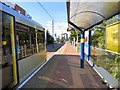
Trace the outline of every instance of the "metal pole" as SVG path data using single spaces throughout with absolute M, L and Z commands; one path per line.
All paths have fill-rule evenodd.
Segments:
M 52 30 L 53 42 L 53 49 L 54 47 L 54 20 L 52 20 Z
M 78 53 L 78 32 L 77 34 L 77 39 L 76 46 L 76 50 Z
M 75 36 L 73 39 L 74 44 L 73 44 L 75 48 Z
M 81 66 L 79 67 L 84 68 L 84 31 L 81 31 L 81 41 L 80 46 L 81 44 L 80 52 L 80 56 Z
M 38 45 L 37 36 L 38 38 L 37 34 L 37 30 L 35 28 L 36 38 L 36 44 L 37 52 L 39 52 L 38 47 Z
M 47 30 L 49 29 L 45 29 L 45 51 L 47 51 L 46 46 L 47 48 Z
M 89 36 L 88 45 L 89 43 L 88 50 L 88 60 L 90 60 L 91 50 L 91 46 L 90 48 L 91 44 L 91 31 L 89 31 Z
M 77 35 L 77 45 L 78 43 L 78 33 Z

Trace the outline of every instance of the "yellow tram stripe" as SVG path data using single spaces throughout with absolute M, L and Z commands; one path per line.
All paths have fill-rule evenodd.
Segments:
M 16 63 L 16 59 L 15 46 L 15 40 L 14 36 L 15 38 L 14 31 L 14 18 L 12 16 L 11 19 L 12 17 L 11 22 L 11 38 L 12 46 L 12 50 L 13 64 L 13 71 L 14 81 L 11 85 L 11 87 L 15 86 L 18 82 L 17 77 L 17 71 L 16 67 L 17 69 Z

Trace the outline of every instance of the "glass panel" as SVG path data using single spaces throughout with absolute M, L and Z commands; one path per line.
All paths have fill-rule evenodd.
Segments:
M 17 33 L 16 37 L 17 45 L 17 55 L 18 59 L 20 59 L 30 56 L 32 54 L 31 47 L 32 49 L 31 42 L 31 33 L 29 27 L 19 24 L 16 24 L 16 29 L 17 29 L 16 33 Z
M 31 28 L 30 27 L 31 33 L 31 43 L 32 45 L 31 46 L 33 55 L 35 53 L 37 53 L 36 40 L 36 36 L 35 29 Z
M 37 34 L 37 38 L 38 50 L 40 52 L 44 50 L 45 49 L 44 45 L 45 47 L 44 40 L 45 42 L 44 33 L 43 31 L 39 31 L 38 29 Z
M 44 32 L 39 30 L 36 31 L 34 28 L 23 25 L 19 23 L 17 23 L 16 26 L 16 34 L 17 48 L 17 55 L 18 59 L 21 59 L 29 56 L 38 52 L 40 52 L 44 50 L 45 48 L 45 44 L 44 43 L 45 39 Z M 36 38 L 37 36 L 37 40 Z
M 16 68 L 14 67 L 13 69 L 14 61 L 13 61 L 15 58 L 15 49 L 11 49 L 13 48 L 14 34 L 13 32 L 14 28 L 14 18 L 11 16 L 4 13 L 1 15 L 3 15 L 2 18 L 2 77 L 3 75 L 2 80 L 2 86 L 3 88 L 7 86 L 12 83 L 15 79 L 13 73 L 14 75 L 14 71 L 12 71 Z

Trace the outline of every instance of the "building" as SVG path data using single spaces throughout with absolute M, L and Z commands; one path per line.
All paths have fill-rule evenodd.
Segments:
M 33 18 L 27 13 L 25 9 L 20 6 L 16 4 L 12 4 L 12 3 L 6 0 L 3 0 L 2 3 L 15 10 L 25 16 L 31 19 Z

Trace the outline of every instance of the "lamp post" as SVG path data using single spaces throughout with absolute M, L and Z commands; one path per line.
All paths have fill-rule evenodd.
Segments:
M 53 49 L 54 47 L 54 20 L 52 20 L 52 30 L 53 42 Z
M 45 29 L 45 51 L 47 51 L 46 46 L 47 48 L 47 33 L 48 29 Z

